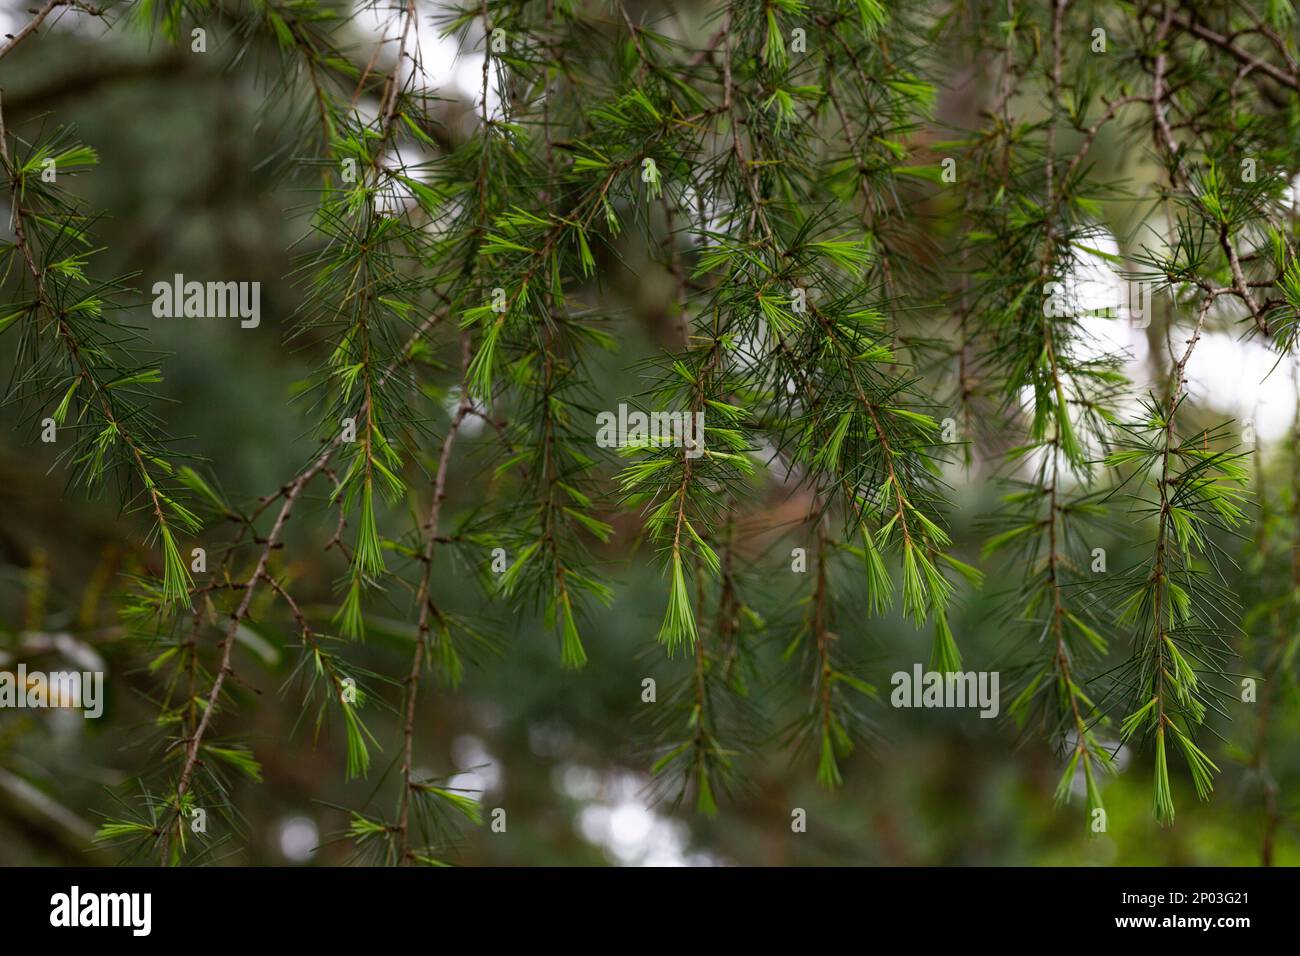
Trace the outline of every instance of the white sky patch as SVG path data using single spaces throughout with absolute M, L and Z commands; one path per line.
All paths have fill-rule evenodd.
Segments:
M 470 27 L 466 38 L 467 48 L 461 51 L 455 36 L 442 37 L 440 25 L 431 21 L 432 15 L 444 13 L 447 8 L 445 4 L 417 1 L 418 16 L 413 38 L 408 38 L 408 48 L 413 42 L 421 68 L 416 81 L 418 87 L 436 92 L 448 99 L 460 99 L 475 105 L 481 101 L 485 38 L 482 23 L 478 20 Z M 357 27 L 370 31 L 373 42 L 385 41 L 390 57 L 394 55 L 400 38 L 400 5 L 395 3 L 368 6 L 359 3 L 355 6 Z M 500 89 L 495 78 L 490 76 L 488 92 L 489 115 L 498 114 L 501 102 Z
M 88 37 L 102 37 L 112 29 L 111 18 L 108 24 L 79 10 L 64 6 L 53 9 L 35 33 L 25 38 L 23 45 L 37 41 L 39 37 L 48 33 L 53 29 L 75 32 Z M 35 19 L 36 14 L 32 11 L 41 8 L 45 4 L 26 0 L 5 0 L 0 8 L 0 46 L 7 41 L 7 35 L 16 34 Z
M 456 766 L 465 768 L 464 772 L 454 775 L 447 784 L 449 789 L 467 791 L 465 795 L 480 800 L 490 792 L 500 789 L 503 777 L 502 766 L 487 749 L 483 741 L 475 736 L 467 734 L 456 737 L 452 744 L 452 757 Z
M 277 841 L 281 854 L 288 860 L 295 863 L 308 861 L 314 855 L 319 844 L 319 831 L 313 819 L 303 815 L 284 817 L 277 826 Z
M 611 859 L 622 865 L 659 866 L 687 866 L 690 862 L 685 854 L 687 826 L 679 821 L 661 817 L 643 803 L 632 801 L 626 801 L 611 805 L 591 805 L 582 810 L 579 817 L 579 829 L 589 842 L 602 846 Z
M 1293 423 L 1297 409 L 1297 394 L 1294 378 L 1296 363 L 1294 358 L 1282 358 L 1257 340 L 1245 341 L 1224 332 L 1204 333 L 1187 366 L 1188 385 L 1193 399 L 1210 405 L 1240 422 L 1252 421 L 1258 438 L 1272 442 L 1284 437 Z
M 722 227 L 724 218 L 730 214 L 732 208 L 731 204 L 723 204 L 713 200 L 707 200 L 701 203 L 700 196 L 693 186 L 687 185 L 682 192 L 682 204 L 692 210 L 692 218 L 690 240 L 693 245 L 703 246 L 709 243 L 703 233 L 710 232 L 716 233 L 725 231 Z
M 602 848 L 611 861 L 623 866 L 702 866 L 717 865 L 718 861 L 708 854 L 688 853 L 690 830 L 686 823 L 658 813 L 642 797 L 647 788 L 648 779 L 641 775 L 625 771 L 604 772 L 579 764 L 568 764 L 557 768 L 553 777 L 556 789 L 573 799 L 585 804 L 578 813 L 576 824 L 581 835 L 589 842 Z
M 1283 192 L 1283 200 L 1289 207 L 1294 208 L 1300 205 L 1300 174 L 1297 174 Z
M 1126 281 L 1112 269 L 1106 256 L 1119 256 L 1119 244 L 1108 230 L 1098 230 L 1080 243 L 1098 252 L 1078 250 L 1079 261 L 1064 280 L 1066 299 L 1077 303 L 1081 312 L 1095 312 L 1107 309 L 1114 310 L 1114 317 L 1099 315 L 1082 315 L 1078 321 L 1084 333 L 1075 343 L 1075 353 L 1080 359 L 1095 359 L 1111 353 L 1127 356 L 1134 366 L 1146 362 L 1148 348 L 1145 333 L 1134 320 L 1130 310 L 1130 298 Z
M 467 438 L 477 437 L 487 425 L 483 417 L 488 412 L 485 404 L 477 398 L 471 398 L 471 405 L 472 413 L 467 415 L 461 420 L 460 433 Z M 461 386 L 453 386 L 449 391 L 443 402 L 443 406 L 449 418 L 454 417 L 461 400 Z
M 376 197 L 375 206 L 377 214 L 389 217 L 398 217 L 418 206 L 418 201 L 411 187 L 396 177 L 402 176 L 409 180 L 420 183 L 429 183 L 430 175 L 420 165 L 428 158 L 421 149 L 409 147 L 404 151 L 400 146 L 390 146 L 382 157 L 381 165 L 389 174 Z
M 1212 331 L 1203 334 L 1186 369 L 1191 399 L 1239 422 L 1251 421 L 1258 439 L 1267 443 L 1284 438 L 1293 422 L 1298 402 L 1292 375 L 1296 360 L 1286 357 L 1279 363 L 1277 354 L 1261 342 L 1241 340 L 1236 333 Z M 1123 278 L 1105 257 L 1120 255 L 1119 245 L 1111 233 L 1101 229 L 1081 243 L 1099 252 L 1079 251 L 1079 264 L 1063 279 L 1063 297 L 1081 312 L 1111 309 L 1116 316 L 1082 315 L 1078 321 L 1083 334 L 1071 344 L 1077 357 L 1091 360 L 1111 353 L 1125 357 L 1124 370 L 1141 396 L 1150 386 L 1149 351 L 1146 329 L 1129 313 L 1128 304 L 1137 301 Z M 1171 341 L 1180 356 L 1191 330 L 1184 309 L 1179 310 L 1183 320 L 1172 330 Z M 1130 415 L 1137 407 L 1132 397 L 1120 400 L 1118 411 L 1121 416 Z M 1034 392 L 1027 387 L 1020 395 L 1024 409 L 1032 413 Z M 1293 203 L 1300 194 L 1300 175 L 1289 189 Z M 1037 467 L 1041 452 L 1026 457 L 1026 467 Z
M 574 800 L 586 802 L 597 799 L 601 791 L 601 774 L 596 770 L 588 766 L 576 764 L 564 764 L 555 768 L 552 774 L 554 788 Z

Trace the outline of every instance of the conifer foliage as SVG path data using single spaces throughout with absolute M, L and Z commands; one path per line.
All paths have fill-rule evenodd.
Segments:
M 1293 2 L 740 0 L 658 5 L 609 0 L 484 0 L 479 3 L 153 0 L 122 6 L 51 0 L 0 49 L 0 58 L 66 19 L 91 19 L 258 74 L 269 103 L 290 104 L 297 154 L 267 158 L 312 212 L 292 255 L 293 308 L 264 320 L 317 368 L 282 415 L 313 436 L 311 451 L 277 488 L 226 490 L 205 461 L 178 453 L 161 388 L 169 362 L 151 344 L 150 273 L 106 277 L 78 181 L 95 173 L 98 152 L 53 118 L 0 130 L 8 225 L 0 327 L 13 360 L 6 407 L 30 442 L 53 428 L 58 470 L 77 491 L 117 493 L 142 562 L 117 583 L 123 635 L 146 658 L 157 730 L 98 836 L 130 859 L 201 863 L 218 845 L 189 824 L 200 808 L 239 830 L 234 781 L 262 778 L 256 742 L 241 735 L 240 660 L 256 622 L 272 622 L 298 657 L 287 691 L 307 736 L 343 734 L 346 778 L 372 778 L 378 798 L 349 813 L 349 838 L 367 859 L 395 865 L 441 863 L 457 828 L 486 822 L 476 799 L 419 771 L 420 703 L 510 650 L 507 634 L 456 610 L 451 595 L 475 579 L 501 613 L 538 618 L 553 636 L 555 667 L 577 671 L 605 652 L 592 615 L 620 599 L 619 560 L 649 554 L 661 570 L 660 620 L 645 623 L 645 641 L 677 677 L 653 705 L 651 771 L 667 797 L 711 815 L 744 798 L 745 761 L 782 753 L 834 790 L 890 697 L 865 648 L 876 621 L 905 619 L 930 671 L 1003 670 L 1008 748 L 1020 726 L 1059 756 L 1059 801 L 1082 792 L 1093 833 L 1121 746 L 1150 768 L 1153 818 L 1172 823 L 1179 778 L 1213 800 L 1224 735 L 1266 780 L 1266 849 L 1286 817 L 1266 715 L 1238 724 L 1241 672 L 1261 674 L 1277 715 L 1295 675 L 1300 469 L 1257 491 L 1267 455 L 1189 385 L 1204 337 L 1217 330 L 1258 343 L 1289 368 L 1299 320 L 1300 45 Z M 632 331 L 605 289 L 626 273 L 660 274 L 673 291 L 652 352 L 611 389 L 598 370 L 618 364 Z M 972 660 L 956 620 L 989 574 L 1008 635 L 1002 660 Z M 474 97 L 453 115 L 424 62 L 439 36 L 482 65 Z M 315 529 L 336 576 L 329 606 L 303 596 L 293 568 L 302 524 Z M 981 518 L 982 550 L 954 544 L 955 485 L 997 483 L 999 507 Z M 1080 277 L 1093 269 L 1130 294 L 1117 310 L 1079 299 Z M 389 672 L 366 671 L 355 651 L 378 634 L 401 638 Z M 1140 546 L 1134 561 L 1109 568 L 1093 549 L 1119 526 Z M 1147 329 L 1144 362 L 1099 332 L 1106 322 Z M 601 415 L 648 428 L 598 442 Z M 378 739 L 369 714 L 393 708 L 398 739 Z M 792 600 L 774 614 L 767 595 L 772 579 L 790 580 Z M 473 489 L 450 487 L 459 462 L 478 468 Z M 778 682 L 798 688 L 795 708 L 770 703 Z M 774 499 L 798 502 L 798 515 L 772 522 Z

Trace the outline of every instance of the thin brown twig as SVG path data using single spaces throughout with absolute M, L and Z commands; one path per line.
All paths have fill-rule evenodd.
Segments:
M 446 485 L 451 457 L 461 426 L 473 407 L 468 380 L 468 373 L 472 352 L 469 333 L 461 333 L 461 397 L 443 440 L 438 461 L 429 513 L 424 525 L 425 544 L 421 556 L 422 568 L 416 600 L 419 611 L 416 644 L 406 682 L 406 696 L 403 732 L 402 790 L 396 827 L 398 844 L 397 863 L 405 862 L 409 851 L 409 813 L 413 781 L 413 754 L 416 708 L 421 673 L 431 625 L 431 615 L 442 616 L 431 600 L 431 574 L 441 512 L 446 495 Z
M 5 56 L 28 36 L 40 27 L 45 20 L 56 8 L 70 4 L 72 0 L 47 0 L 46 4 L 36 12 L 35 16 L 24 28 L 14 35 L 0 49 L 0 57 Z

